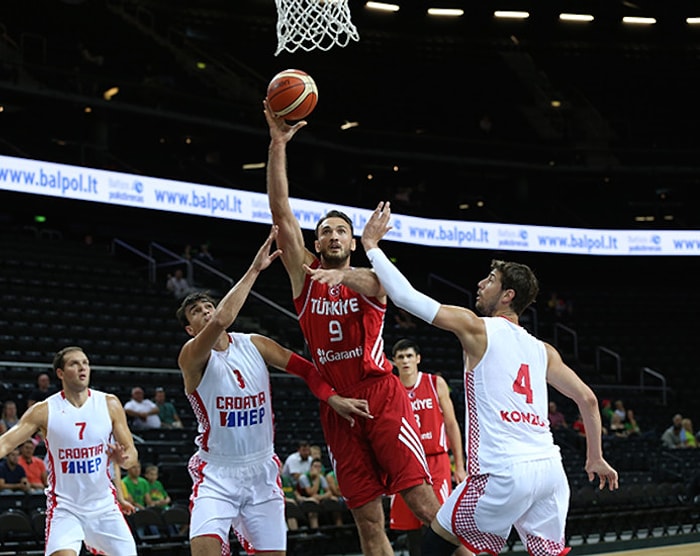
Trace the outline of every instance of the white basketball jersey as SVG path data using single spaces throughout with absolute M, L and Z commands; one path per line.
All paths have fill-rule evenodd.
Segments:
M 487 335 L 487 347 L 483 357 L 472 372 L 465 372 L 465 427 L 467 472 L 471 474 L 498 473 L 516 462 L 559 456 L 559 448 L 554 444 L 548 421 L 548 392 L 546 379 L 547 357 L 544 344 L 521 327 L 502 317 L 484 318 Z
M 66 400 L 62 391 L 47 397 L 48 411 L 48 420 L 46 440 L 47 454 L 47 466 L 49 485 L 47 491 L 47 508 L 49 512 L 54 506 L 65 507 L 81 514 L 107 507 L 116 504 L 116 495 L 111 478 L 111 471 L 108 463 L 107 446 L 112 440 L 112 422 L 107 404 L 105 393 L 90 388 L 87 401 L 80 407 L 76 407 Z
M 212 351 L 201 381 L 196 390 L 188 397 L 198 421 L 199 434 L 195 441 L 199 449 L 199 455 L 205 461 L 224 464 L 243 463 L 266 459 L 273 454 L 273 419 L 269 375 L 266 363 L 253 343 L 249 334 L 234 333 L 229 335 L 230 343 L 225 351 Z

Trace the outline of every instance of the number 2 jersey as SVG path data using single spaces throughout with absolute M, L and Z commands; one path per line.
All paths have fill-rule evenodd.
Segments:
M 386 305 L 373 298 L 362 295 L 343 285 L 331 286 L 314 281 L 307 276 L 301 293 L 294 301 L 300 324 L 314 362 L 322 377 L 341 395 L 349 395 L 360 382 L 371 377 L 377 377 L 392 373 L 393 366 L 384 355 L 384 345 L 382 335 Z M 320 262 L 317 258 L 310 267 L 319 268 Z
M 547 354 L 543 342 L 531 335 L 522 327 L 502 317 L 483 317 L 487 334 L 487 348 L 481 360 L 471 372 L 465 372 L 465 437 L 466 467 L 469 475 L 492 473 L 497 474 L 516 462 L 561 456 L 550 431 L 548 419 Z
M 116 492 L 112 481 L 106 446 L 112 441 L 112 421 L 110 416 L 105 393 L 90 388 L 88 398 L 82 406 L 76 407 L 65 398 L 62 391 L 54 394 L 47 398 L 48 416 L 46 443 L 48 455 L 47 466 L 49 485 L 47 489 L 47 512 L 50 516 L 53 507 L 57 505 L 81 514 L 105 508 L 116 504 Z

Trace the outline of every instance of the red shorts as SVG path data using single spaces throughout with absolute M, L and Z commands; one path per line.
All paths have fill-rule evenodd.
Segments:
M 325 403 L 321 404 L 320 416 L 328 449 L 340 489 L 349 509 L 359 507 L 385 494 L 392 494 L 423 483 L 431 483 L 430 476 L 416 421 L 405 389 L 396 375 L 388 373 L 385 377 L 366 380 L 347 396 L 367 400 L 374 419 L 355 418 L 355 424 L 352 428 L 349 422 L 340 416 Z
M 448 453 L 429 455 L 427 459 L 433 482 L 433 489 L 441 505 L 444 503 L 452 490 L 452 476 L 450 458 Z M 392 497 L 390 515 L 390 529 L 395 530 L 407 531 L 421 528 L 423 524 L 411 511 L 403 499 L 399 494 Z

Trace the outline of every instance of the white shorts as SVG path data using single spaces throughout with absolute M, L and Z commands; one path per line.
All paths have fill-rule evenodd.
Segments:
M 229 552 L 229 531 L 233 527 L 240 544 L 248 551 L 286 551 L 287 538 L 284 495 L 281 484 L 279 459 L 275 455 L 266 461 L 242 465 L 221 465 L 203 461 L 196 453 L 190 460 L 188 467 L 193 479 L 193 489 L 191 499 L 190 539 L 200 536 L 215 536 L 221 540 L 225 553 Z
M 80 555 L 83 542 L 93 554 L 101 554 L 127 556 L 136 556 L 137 552 L 134 538 L 124 516 L 118 506 L 114 505 L 98 512 L 84 512 L 78 513 L 59 507 L 54 508 L 51 515 L 47 515 L 46 529 L 47 533 L 45 554 L 51 554 L 60 550 L 71 550 Z
M 515 527 L 523 544 L 533 556 L 560 556 L 570 551 L 565 548 L 565 528 L 569 502 L 569 485 L 563 466 L 559 457 L 518 463 L 500 475 L 488 474 L 471 476 L 457 486 L 437 514 L 438 523 L 460 539 L 463 544 L 474 553 L 488 552 L 497 555 L 504 547 L 512 527 Z

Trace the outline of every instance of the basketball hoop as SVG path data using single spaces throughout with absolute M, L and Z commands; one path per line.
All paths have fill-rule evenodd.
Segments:
M 343 47 L 347 45 L 350 40 L 359 41 L 358 31 L 351 21 L 348 0 L 275 0 L 278 14 L 277 26 L 278 44 L 275 56 L 284 50 L 293 53 L 299 49 L 307 51 L 318 49 L 326 51 L 335 45 Z

